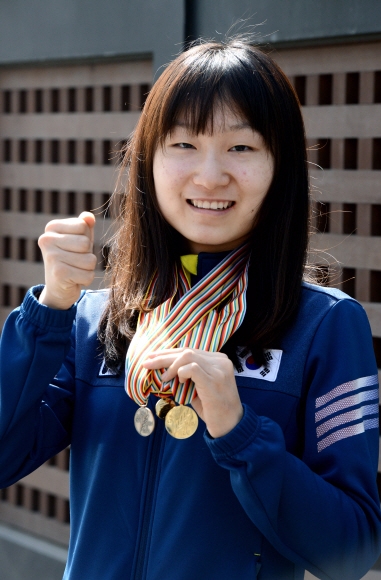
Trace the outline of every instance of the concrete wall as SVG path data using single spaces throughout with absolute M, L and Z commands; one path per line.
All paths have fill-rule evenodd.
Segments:
M 372 38 L 381 36 L 381 13 L 379 0 L 159 0 L 0 0 L 0 66 L 32 62 L 72 61 L 80 59 L 131 58 L 153 57 L 154 74 L 176 54 L 180 51 L 185 35 L 209 37 L 225 36 L 234 24 L 246 18 L 245 26 L 263 24 L 256 29 L 268 43 L 312 43 L 319 40 L 336 39 L 355 36 Z M 239 24 L 232 31 L 239 32 Z
M 145 55 L 154 57 L 154 71 L 167 62 L 180 50 L 180 44 L 183 40 L 184 20 L 184 0 L 4 0 L 0 0 L 0 65 L 38 61 L 67 60 L 112 57 L 133 57 Z
M 94 252 L 99 254 L 99 263 L 94 288 L 98 288 L 103 278 L 101 248 L 106 242 L 104 236 L 110 225 L 108 219 L 103 219 L 105 199 L 114 188 L 117 172 L 115 165 L 121 145 L 132 131 L 140 115 L 141 104 L 152 82 L 152 62 L 148 60 L 135 60 L 126 62 L 72 63 L 65 66 L 54 66 L 0 67 L 0 327 L 11 309 L 20 303 L 20 288 L 42 282 L 44 278 L 42 264 L 36 261 L 36 243 L 47 222 L 54 218 L 75 215 L 86 209 L 93 209 L 97 215 Z M 22 265 L 18 260 L 17 250 L 20 237 L 26 240 L 26 260 Z M 3 240 L 9 236 L 12 252 L 8 260 L 3 259 Z M 4 162 L 3 148 L 6 141 L 11 142 L 12 162 Z M 5 92 L 10 96 L 11 107 L 9 113 L 3 112 L 2 99 Z M 25 142 L 28 154 L 21 164 L 18 155 L 20 142 Z M 10 287 L 11 303 L 4 305 L 3 294 L 5 285 Z M 19 112 L 20 91 L 24 93 L 27 107 L 24 113 Z M 75 91 L 75 111 L 70 111 L 68 91 Z M 19 194 L 23 190 L 26 197 L 25 211 L 20 213 Z M 55 164 L 51 160 L 52 140 L 57 144 L 58 154 Z M 92 96 L 92 111 L 86 110 L 86 93 L 90 89 Z M 51 112 L 52 90 L 57 93 L 57 111 Z M 3 212 L 6 189 L 11 197 L 9 211 Z M 104 111 L 104 87 L 109 89 L 109 107 Z M 40 91 L 42 112 L 36 112 L 36 91 Z M 41 160 L 36 164 L 36 139 L 41 144 Z M 91 159 L 86 160 L 86 143 L 91 145 Z M 35 202 L 38 190 L 42 206 L 37 208 Z M 56 201 L 54 209 L 51 202 L 53 190 Z M 69 154 L 70 142 L 73 146 L 73 159 Z M 128 99 L 127 111 L 123 106 L 124 98 Z M 75 196 L 70 210 L 69 198 Z M 126 86 L 128 95 L 122 98 Z M 0 521 L 4 518 L 0 507 Z
M 263 36 L 265 41 L 273 43 L 313 42 L 323 38 L 325 43 L 330 39 L 338 39 L 346 36 L 361 35 L 381 35 L 381 8 L 379 0 L 233 0 L 198 0 L 190 3 L 189 14 L 191 18 L 190 33 L 195 36 L 212 37 L 216 38 L 227 33 L 231 27 L 241 19 L 247 19 L 246 25 L 262 24 L 255 31 Z M 238 32 L 239 24 L 232 30 Z

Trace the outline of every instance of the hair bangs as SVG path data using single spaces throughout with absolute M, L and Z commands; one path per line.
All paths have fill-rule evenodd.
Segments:
M 263 72 L 256 74 L 252 60 L 256 64 L 255 59 L 248 57 L 247 52 L 236 47 L 227 48 L 223 51 L 207 46 L 197 46 L 185 53 L 182 62 L 171 79 L 167 79 L 167 91 L 162 103 L 160 119 L 160 141 L 162 142 L 178 123 L 185 124 L 191 134 L 205 133 L 214 134 L 214 115 L 217 110 L 233 112 L 239 119 L 249 123 L 252 129 L 261 133 L 267 146 L 273 154 L 273 141 L 271 131 L 272 121 L 268 119 L 269 111 L 268 105 L 270 84 L 263 77 Z

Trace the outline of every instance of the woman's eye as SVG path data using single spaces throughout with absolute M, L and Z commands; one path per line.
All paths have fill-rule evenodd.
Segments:
M 183 149 L 187 149 L 194 148 L 194 146 L 188 143 L 184 142 L 179 142 L 181 143 L 176 143 L 175 146 L 176 146 Z
M 233 147 L 229 150 L 234 151 L 241 152 L 248 151 L 252 150 L 252 148 L 248 146 L 244 145 L 237 145 Z

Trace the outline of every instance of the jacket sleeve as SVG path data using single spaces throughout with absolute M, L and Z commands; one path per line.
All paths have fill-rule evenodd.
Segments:
M 305 368 L 306 405 L 305 410 L 304 452 L 300 459 L 287 451 L 282 430 L 278 424 L 268 418 L 256 415 L 253 409 L 246 407 L 242 421 L 227 436 L 212 440 L 206 432 L 205 438 L 217 463 L 230 471 L 232 487 L 241 504 L 256 526 L 280 554 L 324 580 L 358 580 L 368 571 L 379 555 L 381 548 L 381 521 L 376 480 L 378 460 L 378 382 L 369 324 L 362 308 L 358 303 L 345 299 L 337 302 L 324 317 L 313 339 Z
M 50 457 L 66 447 L 70 441 L 70 422 L 74 383 L 73 377 L 74 349 L 71 338 L 76 306 L 66 311 L 58 311 L 39 304 L 35 296 L 42 288 L 36 287 L 28 292 L 21 306 L 11 313 L 5 323 L 0 342 L 0 487 L 7 487 L 35 469 Z

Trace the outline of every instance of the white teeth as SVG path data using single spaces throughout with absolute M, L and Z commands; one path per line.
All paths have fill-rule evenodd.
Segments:
M 212 201 L 212 202 L 200 200 L 190 200 L 190 203 L 195 207 L 203 209 L 222 210 L 226 209 L 231 206 L 234 203 L 230 201 Z

